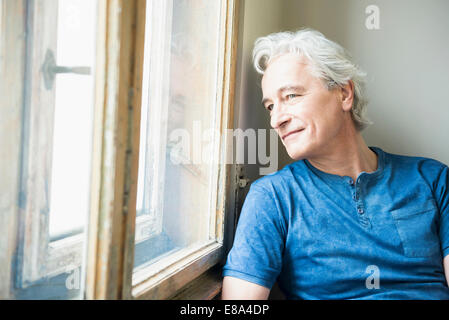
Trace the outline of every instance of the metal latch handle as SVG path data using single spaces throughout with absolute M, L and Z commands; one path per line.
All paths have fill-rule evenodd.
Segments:
M 52 50 L 48 49 L 46 55 L 44 63 L 41 70 L 42 70 L 45 86 L 47 90 L 52 90 L 56 74 L 70 74 L 87 75 L 91 75 L 91 67 L 81 66 L 70 67 L 66 66 L 60 66 L 56 65 L 56 61 Z

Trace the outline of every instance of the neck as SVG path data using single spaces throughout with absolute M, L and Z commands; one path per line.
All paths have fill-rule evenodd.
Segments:
M 341 176 L 349 176 L 355 181 L 361 172 L 373 172 L 377 170 L 378 162 L 376 153 L 369 149 L 360 133 L 352 126 L 346 129 L 337 137 L 320 150 L 324 151 L 318 155 L 307 159 L 313 166 L 322 171 Z

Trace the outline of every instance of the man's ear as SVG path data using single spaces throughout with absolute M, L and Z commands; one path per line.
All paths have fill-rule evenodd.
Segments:
M 341 87 L 340 86 L 341 94 L 341 100 L 344 111 L 350 111 L 352 107 L 354 98 L 354 85 L 352 80 L 349 80 L 347 84 Z

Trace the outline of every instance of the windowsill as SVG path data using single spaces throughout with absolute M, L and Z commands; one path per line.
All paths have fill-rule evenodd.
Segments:
M 221 298 L 222 284 L 223 278 L 221 274 L 222 270 L 222 265 L 218 264 L 209 270 L 180 289 L 175 295 L 170 298 L 172 300 L 220 300 Z M 268 300 L 285 300 L 286 298 L 280 289 L 276 281 L 271 291 Z
M 221 293 L 223 279 L 221 275 L 221 265 L 216 265 L 195 279 L 190 282 L 178 291 L 175 295 L 170 298 L 170 300 L 210 300 L 217 299 Z

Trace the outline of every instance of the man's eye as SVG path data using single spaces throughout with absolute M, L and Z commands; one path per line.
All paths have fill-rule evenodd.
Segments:
M 266 107 L 266 108 L 268 111 L 272 111 L 273 107 L 273 104 L 271 104 Z
M 297 94 L 289 94 L 285 97 L 288 99 L 291 99 L 296 97 L 300 95 Z

